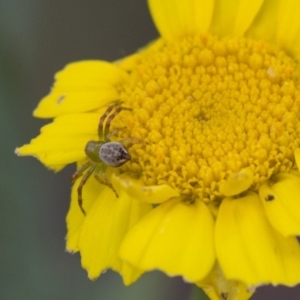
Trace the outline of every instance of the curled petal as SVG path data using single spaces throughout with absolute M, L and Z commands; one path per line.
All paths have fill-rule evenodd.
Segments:
M 275 183 L 269 183 L 267 182 L 262 185 L 259 191 L 260 198 L 262 202 L 267 216 L 270 222 L 274 228 L 279 231 L 282 235 L 287 236 L 300 235 L 300 177 L 290 174 L 286 174 L 282 173 L 274 177 Z
M 241 172 L 231 174 L 224 184 L 220 186 L 220 190 L 221 194 L 228 197 L 240 194 L 250 188 L 250 187 L 253 183 L 254 179 L 254 177 L 253 173 L 250 168 L 246 168 L 239 171 Z
M 125 190 L 128 195 L 136 199 L 139 199 L 144 201 L 150 203 L 158 204 L 166 201 L 171 198 L 180 196 L 178 192 L 168 185 L 165 184 L 152 186 L 145 186 L 141 180 L 136 180 L 126 175 L 122 175 L 118 176 L 114 175 L 112 177 L 112 181 L 114 185 L 117 189 L 121 190 Z
M 216 223 L 216 228 L 215 237 L 217 257 L 221 268 L 226 278 L 241 281 L 249 286 L 258 285 L 263 283 L 282 284 L 291 286 L 297 284 L 300 279 L 300 249 L 297 239 L 293 237 L 286 238 L 279 234 L 270 224 L 264 213 L 263 208 L 258 195 L 254 193 L 249 193 L 245 196 L 237 199 L 231 198 L 226 198 L 222 201 Z
M 203 279 L 210 271 L 215 261 L 215 257 L 213 239 L 213 219 L 206 205 L 201 200 L 191 204 L 184 203 L 181 198 L 176 198 L 168 201 L 157 207 L 143 218 L 129 231 L 124 240 L 121 247 L 120 254 L 121 258 L 139 269 L 147 271 L 155 269 L 160 269 L 171 276 L 182 275 L 186 280 L 194 282 Z
M 115 65 L 104 61 L 82 61 L 69 64 L 61 71 L 56 74 L 55 78 L 55 82 L 50 94 L 43 98 L 34 112 L 34 116 L 42 118 L 50 118 L 65 114 L 85 112 L 99 108 L 119 99 L 119 93 L 117 89 L 118 85 L 125 82 L 128 78 L 126 72 Z

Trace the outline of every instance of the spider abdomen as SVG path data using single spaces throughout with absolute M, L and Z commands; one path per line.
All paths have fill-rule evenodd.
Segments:
M 124 145 L 122 143 L 118 142 L 107 142 L 100 147 L 99 156 L 102 161 L 107 165 L 113 167 L 118 167 L 122 165 L 132 158 L 131 157 L 128 151 Z

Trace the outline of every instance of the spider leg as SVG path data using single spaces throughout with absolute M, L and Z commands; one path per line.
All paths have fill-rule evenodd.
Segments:
M 99 140 L 103 140 L 104 139 L 103 132 L 103 124 L 105 120 L 108 115 L 115 107 L 120 105 L 122 103 L 118 102 L 115 102 L 117 103 L 114 103 L 107 108 L 107 109 L 101 117 L 99 121 L 98 128 L 98 134 Z
M 83 187 L 91 175 L 94 171 L 96 167 L 97 166 L 92 164 L 90 168 L 88 170 L 84 175 L 77 189 L 78 195 L 78 204 L 80 208 L 84 215 L 86 215 L 86 213 L 83 207 L 82 191 Z
M 88 162 L 84 164 L 78 169 L 76 171 L 71 177 L 71 182 L 73 182 L 82 175 L 83 172 L 91 166 L 92 162 L 90 161 L 88 161 Z
M 112 131 L 107 134 L 106 138 L 109 139 L 111 138 L 109 137 L 116 135 L 118 132 L 123 130 L 126 129 L 126 126 L 122 127 L 120 127 L 116 128 Z
M 97 181 L 102 184 L 107 186 L 112 189 L 118 199 L 118 194 L 110 182 L 106 175 L 105 170 L 105 165 L 103 164 L 98 166 L 97 165 L 94 175 Z M 100 171 L 101 172 L 102 178 L 99 175 Z
M 115 112 L 110 115 L 107 119 L 104 129 L 104 140 L 107 142 L 109 142 L 109 139 L 107 137 L 109 133 L 110 128 L 110 124 L 115 117 L 123 110 L 127 110 L 131 111 L 133 109 L 129 108 L 128 108 L 120 106 L 116 108 Z

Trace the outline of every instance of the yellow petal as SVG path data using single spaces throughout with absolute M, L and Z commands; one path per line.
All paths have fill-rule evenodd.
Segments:
M 282 48 L 295 57 L 299 60 L 300 58 L 300 43 L 299 39 L 300 31 L 300 17 L 299 19 L 300 11 L 300 2 L 297 0 L 288 0 L 279 2 L 278 17 L 276 24 L 277 24 L 277 42 Z
M 254 292 L 254 288 L 247 288 L 247 286 L 241 282 L 237 281 L 227 280 L 221 270 L 217 263 L 211 272 L 210 272 L 209 276 L 202 281 L 197 283 L 197 287 L 198 286 L 206 293 L 210 300 L 221 300 L 225 299 L 230 300 L 246 300 L 250 298 Z
M 78 196 L 77 189 L 80 182 L 82 178 L 78 178 L 72 187 L 71 200 L 69 211 L 66 218 L 67 224 L 66 249 L 70 252 L 78 252 L 78 239 L 81 229 L 81 227 L 85 219 L 85 217 L 83 213 L 79 207 L 78 200 Z M 83 206 L 86 212 L 88 212 L 95 201 L 103 190 L 108 188 L 101 184 L 92 176 L 91 176 L 84 186 L 83 189 Z
M 47 118 L 54 117 L 65 114 L 85 112 L 104 106 L 111 102 L 119 99 L 119 93 L 117 89 L 118 85 L 126 81 L 128 75 L 121 69 L 115 65 L 104 61 L 82 61 L 69 64 L 61 71 L 56 74 L 55 78 L 55 82 L 50 94 L 43 98 L 34 112 L 34 116 L 42 118 Z
M 127 194 L 131 197 L 150 203 L 158 204 L 166 201 L 171 198 L 179 196 L 179 192 L 175 190 L 170 186 L 165 184 L 152 186 L 147 186 L 140 180 L 136 180 L 123 173 L 122 175 L 113 175 L 111 180 L 113 184 L 117 190 L 125 190 Z
M 216 228 L 215 237 L 217 257 L 221 268 L 226 278 L 243 282 L 249 286 L 265 283 L 292 285 L 299 283 L 300 279 L 300 249 L 297 239 L 293 237 L 286 238 L 282 236 L 271 226 L 266 217 L 258 195 L 254 193 L 249 193 L 240 199 L 226 198 L 222 201 L 216 223 Z
M 206 205 L 201 201 L 197 201 L 192 204 L 188 204 L 177 198 L 164 203 L 156 208 L 137 223 L 127 234 L 121 246 L 120 255 L 123 259 L 138 268 L 147 271 L 155 269 L 159 269 L 171 276 L 179 275 L 192 282 L 203 279 L 209 272 L 213 266 L 215 259 L 213 239 L 213 219 Z
M 267 182 L 262 185 L 259 191 L 260 198 L 262 202 L 265 209 L 266 214 L 270 222 L 274 228 L 278 230 L 281 234 L 285 236 L 296 235 L 300 235 L 300 177 L 290 174 L 284 174 L 282 173 L 271 179 L 276 181 L 272 183 Z
M 219 0 L 215 0 L 215 10 L 213 16 L 211 27 L 210 31 L 214 34 L 221 36 L 232 35 L 243 36 L 244 34 L 251 24 L 259 11 L 264 0 L 247 1 L 249 0 L 225 0 L 227 1 Z
M 16 149 L 16 153 L 21 156 L 33 156 L 40 160 L 45 165 L 50 168 L 56 169 L 56 166 L 62 166 L 77 161 L 83 160 L 85 157 L 84 149 L 88 141 L 97 139 L 97 130 L 100 114 L 90 113 L 84 114 L 76 114 L 66 115 L 55 118 L 53 122 L 43 127 L 39 136 L 31 140 L 30 144 L 28 144 Z
M 163 0 L 165 1 L 157 0 L 148 0 L 150 10 L 155 24 L 162 37 L 170 41 L 174 40 L 183 36 L 207 32 L 210 26 L 214 5 L 214 1 L 210 0 L 200 0 L 196 1 L 192 0 Z
M 228 197 L 231 196 L 237 195 L 245 191 L 250 188 L 250 187 L 253 183 L 254 179 L 254 177 L 253 173 L 250 168 L 246 168 L 239 171 L 241 172 L 231 174 L 224 184 L 223 183 L 220 187 L 220 193 L 223 195 Z
M 254 21 L 249 29 L 246 34 L 248 36 L 259 40 L 263 40 L 267 42 L 276 42 L 276 32 L 278 15 L 280 12 L 278 11 L 279 5 L 280 0 L 265 0 L 261 8 Z
M 119 193 L 118 199 L 110 188 L 105 188 L 98 196 L 93 205 L 88 211 L 81 228 L 78 243 L 78 247 L 80 251 L 82 259 L 82 265 L 88 272 L 89 279 L 95 279 L 104 271 L 109 268 L 113 269 L 121 274 L 126 285 L 130 284 L 136 280 L 141 274 L 141 272 L 119 259 L 118 254 L 120 244 L 127 231 L 144 215 L 152 209 L 151 205 L 136 200 L 130 197 L 124 192 Z

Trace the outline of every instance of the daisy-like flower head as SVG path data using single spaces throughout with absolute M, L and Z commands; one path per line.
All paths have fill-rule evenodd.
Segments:
M 282 1 L 264 0 L 245 1 L 181 0 L 149 0 L 149 7 L 161 37 L 134 55 L 114 63 L 99 61 L 84 61 L 70 64 L 56 75 L 56 81 L 50 94 L 42 99 L 34 113 L 35 117 L 54 118 L 53 122 L 42 128 L 40 135 L 28 144 L 16 150 L 19 155 L 33 155 L 48 167 L 58 171 L 68 164 L 77 162 L 78 167 L 87 162 L 84 150 L 89 140 L 98 141 L 97 131 L 99 119 L 111 104 L 122 100 L 122 106 L 132 109 L 120 112 L 111 122 L 111 138 L 116 141 L 128 138 L 141 141 L 128 146 L 131 160 L 116 169 L 107 166 L 104 174 L 112 186 L 100 184 L 92 175 L 83 188 L 83 205 L 86 215 L 79 209 L 77 189 L 82 179 L 77 179 L 72 189 L 71 204 L 67 219 L 67 249 L 71 252 L 80 252 L 83 266 L 91 279 L 96 279 L 107 267 L 119 272 L 126 284 L 132 284 L 143 272 L 158 269 L 172 276 L 179 275 L 203 288 L 211 299 L 249 299 L 256 286 L 266 284 L 293 286 L 300 282 L 300 248 L 296 236 L 300 234 L 300 121 L 300 39 L 300 3 L 293 0 Z

